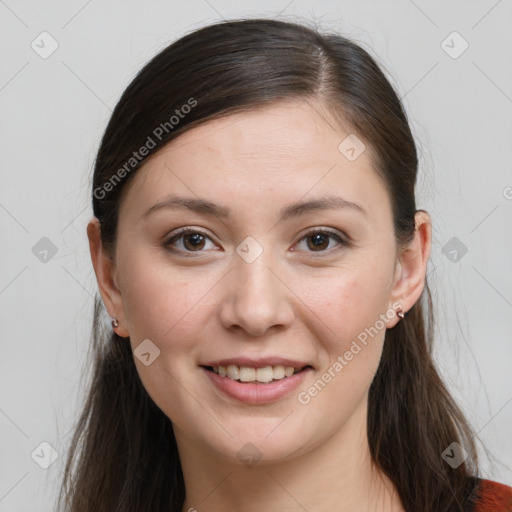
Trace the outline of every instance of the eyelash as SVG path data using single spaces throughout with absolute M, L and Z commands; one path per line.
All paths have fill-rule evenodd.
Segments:
M 172 252 L 178 253 L 182 253 L 184 252 L 190 254 L 205 252 L 203 250 L 193 251 L 185 251 L 178 249 L 172 247 L 172 244 L 187 234 L 200 234 L 211 240 L 210 236 L 205 232 L 196 228 L 185 227 L 178 230 L 163 244 L 166 249 Z M 306 233 L 299 241 L 300 242 L 315 234 L 321 234 L 328 235 L 338 241 L 339 245 L 347 247 L 351 245 L 347 237 L 343 237 L 333 231 L 326 229 L 315 229 Z M 315 257 L 320 257 L 325 254 L 329 254 L 332 252 L 332 248 L 327 250 L 317 251 L 308 251 Z

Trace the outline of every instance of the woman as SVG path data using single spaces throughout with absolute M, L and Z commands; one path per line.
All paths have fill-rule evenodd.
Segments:
M 339 35 L 324 35 L 302 25 L 269 20 L 238 20 L 208 26 L 179 39 L 147 64 L 124 92 L 107 127 L 96 160 L 93 182 L 93 218 L 87 227 L 91 253 L 102 302 L 97 297 L 93 330 L 94 374 L 88 399 L 77 427 L 62 490 L 62 503 L 69 511 L 250 511 L 273 510 L 414 512 L 512 510 L 512 488 L 479 478 L 474 434 L 440 378 L 431 355 L 432 312 L 426 272 L 431 243 L 431 221 L 427 212 L 416 209 L 414 190 L 418 165 L 415 145 L 400 100 L 372 58 L 358 46 Z M 105 332 L 100 316 L 104 305 L 112 319 L 112 332 Z

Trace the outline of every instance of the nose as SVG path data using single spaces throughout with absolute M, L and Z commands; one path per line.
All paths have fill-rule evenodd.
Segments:
M 289 285 L 273 263 L 266 258 L 264 253 L 251 263 L 248 263 L 235 254 L 234 268 L 229 274 L 220 311 L 220 319 L 225 328 L 231 330 L 242 329 L 252 336 L 261 336 L 272 330 L 283 329 L 291 324 L 294 318 L 294 313 L 291 300 L 293 293 L 290 289 Z

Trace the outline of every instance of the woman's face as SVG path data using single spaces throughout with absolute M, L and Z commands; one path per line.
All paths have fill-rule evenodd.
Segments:
M 326 118 L 319 104 L 296 100 L 212 121 L 182 134 L 143 166 L 128 185 L 120 207 L 115 265 L 115 278 L 123 305 L 118 318 L 135 351 L 136 368 L 149 395 L 172 421 L 179 445 L 199 447 L 204 453 L 229 459 L 275 461 L 304 454 L 333 436 L 360 434 L 365 429 L 367 394 L 380 359 L 386 327 L 395 326 L 397 303 L 407 306 L 394 288 L 401 274 L 393 228 L 391 205 L 385 187 L 372 167 L 368 146 L 363 152 L 342 128 Z M 286 367 L 305 368 L 291 378 Z M 176 233 L 182 228 L 191 229 L 187 234 Z

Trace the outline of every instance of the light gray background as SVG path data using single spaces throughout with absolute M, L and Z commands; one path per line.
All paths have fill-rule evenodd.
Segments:
M 263 15 L 291 20 L 310 19 L 357 40 L 380 59 L 402 96 L 420 149 L 421 165 L 418 187 L 418 207 L 430 211 L 435 229 L 428 277 L 434 292 L 438 320 L 436 354 L 443 376 L 482 440 L 496 458 L 491 465 L 482 451 L 484 476 L 512 485 L 512 385 L 510 332 L 512 328 L 512 215 L 512 59 L 512 1 L 344 1 L 192 0 L 186 3 L 155 1 L 32 1 L 0 0 L 0 148 L 1 174 L 0 205 L 1 247 L 0 304 L 1 328 L 0 457 L 0 511 L 18 512 L 52 510 L 64 457 L 84 387 L 80 377 L 89 341 L 93 295 L 96 289 L 85 231 L 91 213 L 89 180 L 96 151 L 109 116 L 122 91 L 144 63 L 167 44 L 188 31 L 216 20 Z M 30 456 L 46 440 L 60 455 L 50 469 L 42 469 Z M 44 263 L 31 250 L 42 237 L 50 238 L 58 252 Z M 31 48 L 32 41 L 49 50 L 49 40 L 37 36 L 45 30 L 58 42 L 58 49 L 45 60 Z M 457 262 L 443 247 L 455 236 L 468 250 Z M 465 44 L 455 31 L 470 45 L 458 58 L 452 58 Z

